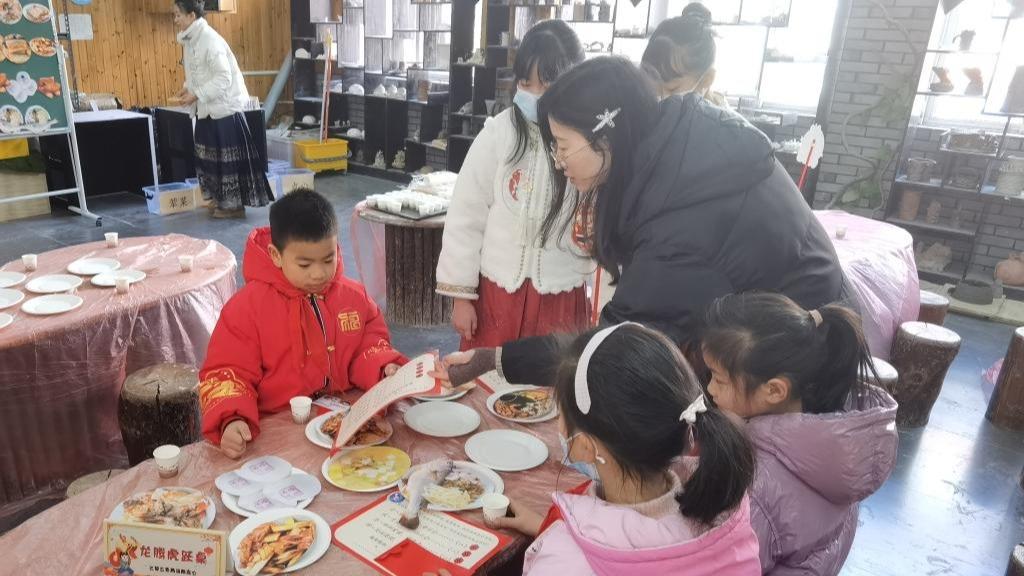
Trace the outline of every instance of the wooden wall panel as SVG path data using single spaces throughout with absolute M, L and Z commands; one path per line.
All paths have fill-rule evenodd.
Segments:
M 114 93 L 127 107 L 138 106 L 166 105 L 168 97 L 179 91 L 185 76 L 181 64 L 181 47 L 176 43 L 171 13 L 172 0 L 104 0 L 87 6 L 70 5 L 71 13 L 87 13 L 92 16 L 94 40 L 74 41 L 73 49 L 79 90 L 88 93 Z M 291 46 L 290 33 L 290 2 L 286 0 L 245 0 L 240 2 L 236 13 L 207 13 L 207 20 L 229 42 L 242 70 L 277 70 Z M 265 99 L 274 77 L 246 77 L 247 88 L 252 95 Z M 59 11 L 61 3 L 55 2 Z

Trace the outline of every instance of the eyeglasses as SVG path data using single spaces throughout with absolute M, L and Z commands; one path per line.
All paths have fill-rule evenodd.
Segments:
M 561 157 L 560 158 L 557 152 L 556 142 L 551 142 L 549 149 L 549 153 L 557 170 L 565 170 L 566 166 L 565 161 L 572 156 L 590 146 L 589 142 L 581 146 L 575 150 Z

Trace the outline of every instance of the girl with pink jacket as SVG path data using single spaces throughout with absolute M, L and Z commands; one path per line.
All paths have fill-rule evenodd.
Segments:
M 746 429 L 755 448 L 757 464 L 751 496 L 751 520 L 760 544 L 760 561 L 764 573 L 773 576 L 805 575 L 830 576 L 839 573 L 852 545 L 857 526 L 859 502 L 878 490 L 894 468 L 898 439 L 895 423 L 897 404 L 885 390 L 862 382 L 862 376 L 874 372 L 856 314 L 835 304 L 808 312 L 781 294 L 746 294 L 723 297 L 709 307 L 703 341 L 704 360 L 713 374 L 708 390 L 717 406 L 748 420 Z
M 556 493 L 547 519 L 512 502 L 512 517 L 497 519 L 493 527 L 514 529 L 537 537 L 526 553 L 523 573 L 530 576 L 619 575 L 755 576 L 760 573 L 757 541 L 751 526 L 746 493 L 754 474 L 753 450 L 741 429 L 720 411 L 706 404 L 700 384 L 676 346 L 661 334 L 634 323 L 625 323 L 582 335 L 564 349 L 555 385 L 564 454 L 563 461 L 593 480 L 571 493 Z M 682 454 L 697 455 L 679 459 Z

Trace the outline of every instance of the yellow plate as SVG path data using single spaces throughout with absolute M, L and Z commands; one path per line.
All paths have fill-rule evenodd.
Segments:
M 349 452 L 343 452 L 325 460 L 322 466 L 322 473 L 325 479 L 333 485 L 342 489 L 359 492 L 376 492 L 396 486 L 411 466 L 411 459 L 408 454 L 397 448 L 382 446 L 376 446 Z

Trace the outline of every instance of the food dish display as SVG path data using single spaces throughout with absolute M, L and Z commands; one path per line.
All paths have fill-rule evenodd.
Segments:
M 307 424 L 306 433 L 307 438 L 316 445 L 326 448 L 332 448 L 334 440 L 340 428 L 344 414 L 343 410 L 325 414 L 313 419 Z M 345 448 L 357 448 L 378 445 L 387 441 L 392 435 L 394 431 L 393 427 L 387 419 L 376 415 L 360 429 L 346 444 Z
M 21 3 L 17 0 L 0 0 L 0 23 L 11 25 L 18 23 L 22 19 L 23 13 L 23 9 Z
M 50 39 L 41 37 L 37 37 L 32 39 L 29 43 L 32 52 L 36 55 L 42 57 L 53 57 L 56 53 L 56 45 L 54 41 Z
M 316 536 L 316 528 L 314 522 L 307 520 L 298 521 L 294 518 L 289 517 L 280 520 L 261 524 L 243 539 L 238 549 L 239 571 L 244 576 L 253 576 L 260 573 L 273 574 L 281 573 L 286 569 L 295 565 L 312 545 Z
M 7 60 L 18 65 L 26 63 L 30 58 L 32 54 L 31 48 L 29 42 L 23 36 L 16 34 L 9 34 L 4 37 L 2 47 L 3 52 Z
M 371 492 L 383 490 L 395 486 L 411 467 L 411 460 L 408 454 L 396 448 L 376 446 L 352 452 L 344 452 L 326 460 L 322 468 L 323 476 L 332 484 L 343 489 L 360 492 Z
M 553 408 L 553 399 L 550 389 L 528 389 L 514 391 L 499 395 L 494 404 L 494 410 L 500 416 L 515 420 L 523 420 L 537 418 L 548 414 Z
M 215 514 L 215 507 L 212 501 L 200 491 L 183 487 L 169 487 L 136 494 L 119 505 L 111 515 L 109 519 L 132 522 L 189 528 L 208 528 L 213 522 Z
M 50 9 L 42 4 L 32 3 L 24 6 L 23 11 L 24 17 L 31 22 L 37 24 L 42 24 L 46 23 L 50 20 L 51 14 Z

